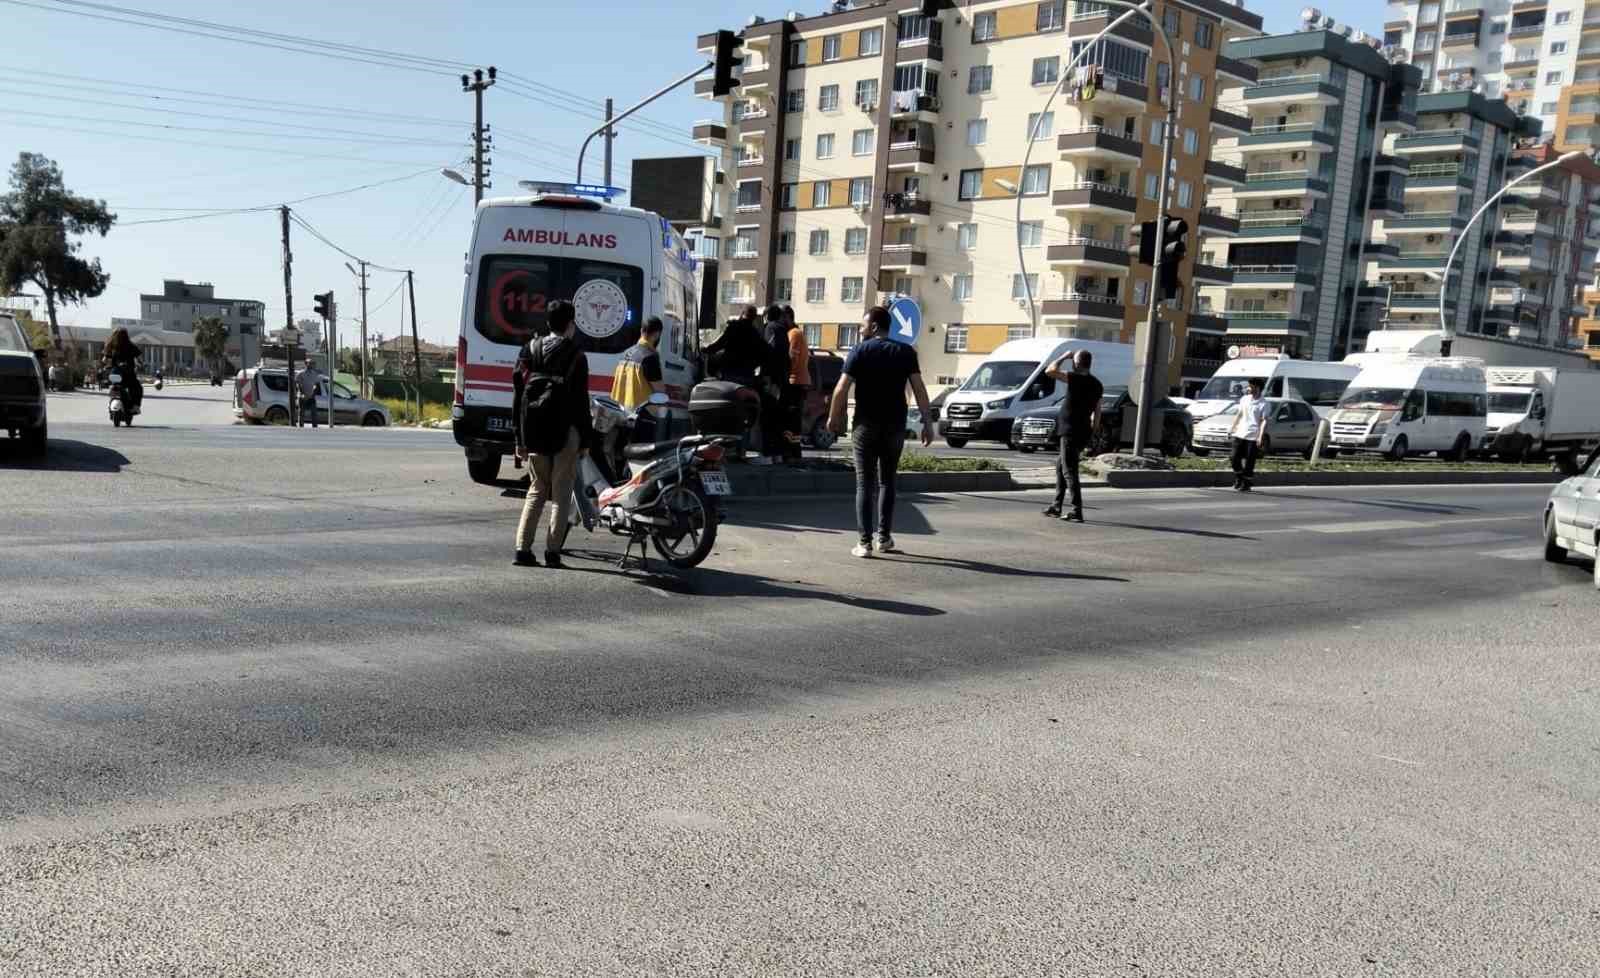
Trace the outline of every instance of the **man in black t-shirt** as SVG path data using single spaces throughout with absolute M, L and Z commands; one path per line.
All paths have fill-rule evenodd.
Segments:
M 1104 391 L 1102 383 L 1090 373 L 1092 354 L 1086 350 L 1073 351 L 1068 350 L 1046 370 L 1045 375 L 1067 385 L 1057 420 L 1060 453 L 1057 463 L 1055 499 L 1044 511 L 1045 516 L 1080 522 L 1084 522 L 1079 466 L 1082 452 L 1091 440 L 1100 423 L 1100 404 Z M 1063 516 L 1062 505 L 1069 486 L 1071 497 L 1071 510 Z M 1074 362 L 1071 371 L 1061 369 L 1069 358 Z
M 856 497 L 859 543 L 852 552 L 855 557 L 872 557 L 874 550 L 874 518 L 877 514 L 877 549 L 885 554 L 897 552 L 892 533 L 896 475 L 905 440 L 907 413 L 905 394 L 908 383 L 913 391 L 923 418 L 921 437 L 925 446 L 932 442 L 931 411 L 915 348 L 887 338 L 891 316 L 886 308 L 876 305 L 863 318 L 862 329 L 865 339 L 850 351 L 830 403 L 829 429 L 843 435 L 847 402 L 852 386 L 856 388 L 856 409 L 851 436 L 855 459 L 857 487 Z M 878 505 L 880 483 L 882 491 L 880 509 Z

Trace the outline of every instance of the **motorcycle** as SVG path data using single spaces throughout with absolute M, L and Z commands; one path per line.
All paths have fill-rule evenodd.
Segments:
M 108 411 L 114 427 L 123 424 L 131 426 L 135 415 L 141 413 L 140 404 L 131 403 L 124 387 L 122 373 L 113 370 L 107 377 L 109 402 Z
M 731 484 L 720 464 L 738 437 L 702 434 L 645 444 L 628 444 L 645 406 L 630 415 L 617 401 L 603 395 L 591 395 L 592 422 L 597 436 L 588 453 L 579 459 L 579 478 L 575 481 L 576 515 L 589 533 L 599 528 L 627 538 L 627 547 L 617 567 L 627 569 L 635 544 L 640 548 L 640 569 L 648 569 L 647 541 L 674 568 L 687 569 L 698 565 L 711 553 L 723 514 L 716 500 L 731 494 Z M 657 392 L 645 404 L 664 407 L 670 399 Z M 629 476 L 628 462 L 640 463 L 638 471 Z

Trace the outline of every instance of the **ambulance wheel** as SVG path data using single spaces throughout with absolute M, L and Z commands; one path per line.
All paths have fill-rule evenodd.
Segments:
M 467 459 L 467 465 L 470 478 L 476 483 L 486 485 L 493 485 L 497 484 L 503 456 L 498 455 L 490 455 L 482 459 Z

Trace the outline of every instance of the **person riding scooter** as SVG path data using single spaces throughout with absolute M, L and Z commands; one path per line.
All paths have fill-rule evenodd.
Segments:
M 138 368 L 143 355 L 134 343 L 125 327 L 117 327 L 105 344 L 102 361 L 109 371 L 121 374 L 124 396 L 130 409 L 138 409 L 142 404 L 143 388 L 138 377 Z

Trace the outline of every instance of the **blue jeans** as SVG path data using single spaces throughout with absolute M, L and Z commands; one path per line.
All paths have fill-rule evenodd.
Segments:
M 876 532 L 883 537 L 891 534 L 896 496 L 896 475 L 905 440 L 904 425 L 859 424 L 852 430 L 852 441 L 857 476 L 856 499 L 858 530 L 862 544 L 870 543 L 874 533 L 874 516 L 877 515 Z

